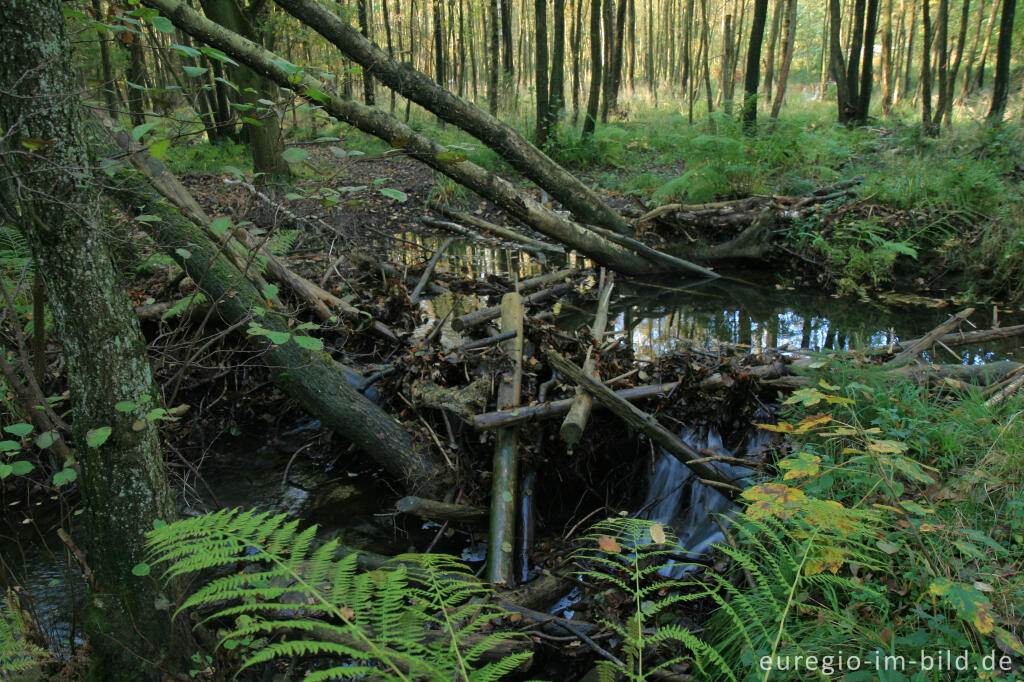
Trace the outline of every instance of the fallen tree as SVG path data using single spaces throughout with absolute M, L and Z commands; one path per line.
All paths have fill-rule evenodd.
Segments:
M 223 52 L 269 78 L 282 87 L 291 89 L 337 118 L 383 140 L 491 201 L 537 231 L 577 251 L 610 269 L 629 275 L 641 275 L 680 270 L 658 260 L 616 243 L 558 214 L 520 192 L 507 180 L 466 160 L 453 159 L 449 149 L 424 136 L 382 111 L 362 105 L 354 100 L 331 96 L 325 84 L 261 46 L 208 20 L 181 0 L 145 0 L 144 4 L 161 12 L 177 27 L 194 38 Z
M 327 426 L 373 458 L 410 491 L 436 497 L 445 487 L 449 473 L 438 457 L 418 445 L 398 422 L 357 390 L 359 376 L 321 352 L 299 345 L 283 314 L 266 309 L 266 301 L 256 286 L 227 259 L 224 245 L 215 243 L 203 229 L 164 200 L 149 183 L 147 174 L 133 172 L 126 178 L 118 179 L 113 194 L 123 209 L 133 215 L 144 213 L 157 215 L 160 219 L 140 222 L 158 244 L 193 280 L 228 326 L 249 323 L 260 331 L 248 335 L 250 346 L 261 352 L 276 385 Z M 142 149 L 128 155 L 129 164 L 165 173 L 161 163 Z M 124 131 L 110 130 L 112 136 L 128 136 Z M 123 139 L 116 146 L 122 148 L 130 144 Z

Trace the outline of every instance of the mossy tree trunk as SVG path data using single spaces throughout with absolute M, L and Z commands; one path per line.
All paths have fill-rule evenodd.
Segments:
M 101 591 L 93 596 L 84 624 L 97 680 L 142 680 L 163 677 L 144 660 L 164 668 L 172 649 L 168 613 L 156 611 L 157 582 L 132 575 L 132 567 L 144 559 L 144 534 L 158 520 L 169 520 L 175 515 L 155 422 L 144 417 L 159 401 L 138 322 L 113 265 L 84 146 L 83 113 L 59 0 L 0 0 L 0 79 L 6 91 L 0 99 L 0 126 L 5 130 L 6 146 L 0 152 L 6 186 L 1 194 L 4 219 L 19 222 L 32 244 L 36 270 L 43 275 L 67 370 L 85 519 L 87 559 Z M 114 408 L 122 400 L 140 405 L 124 413 Z M 109 437 L 95 448 L 98 430 L 111 428 Z

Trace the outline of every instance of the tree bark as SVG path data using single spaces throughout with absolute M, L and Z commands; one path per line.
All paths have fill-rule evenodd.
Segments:
M 931 58 L 933 34 L 930 12 L 930 0 L 922 0 L 923 41 L 922 50 L 921 84 L 922 106 L 922 124 L 926 135 L 934 135 L 932 119 L 932 70 Z
M 667 269 L 652 265 L 651 261 L 555 213 L 518 191 L 508 182 L 468 161 L 450 161 L 448 148 L 434 142 L 377 109 L 370 109 L 357 102 L 326 95 L 327 86 L 308 74 L 295 72 L 278 57 L 264 48 L 205 19 L 180 0 L 145 0 L 145 5 L 158 9 L 177 26 L 199 40 L 215 47 L 279 83 L 284 84 L 321 105 L 332 115 L 390 143 L 394 148 L 402 148 L 406 153 L 494 202 L 536 230 L 586 254 L 599 263 L 624 274 L 644 274 Z
M 488 102 L 489 112 L 492 117 L 497 117 L 498 109 L 499 76 L 500 70 L 500 25 L 498 4 L 500 0 L 490 0 L 489 7 L 489 22 L 488 31 L 490 38 L 489 72 L 488 79 Z
M 784 17 L 784 48 L 781 67 L 779 72 L 777 89 L 774 101 L 772 105 L 771 118 L 778 119 L 785 97 L 789 74 L 792 63 L 796 33 L 797 11 L 797 0 L 788 0 Z
M 602 65 L 601 14 L 602 0 L 592 0 L 591 6 L 590 27 L 591 59 L 591 80 L 587 106 L 582 133 L 584 141 L 592 136 L 596 128 L 596 121 L 599 114 L 600 95 L 602 79 Z
M 888 117 L 892 114 L 893 98 L 893 55 L 892 6 L 894 0 L 885 0 L 885 5 L 881 44 L 882 58 L 882 106 L 883 116 Z
M 548 112 L 544 121 L 545 129 L 544 140 L 550 140 L 556 133 L 560 116 L 565 107 L 565 4 L 565 0 L 554 0 L 553 10 L 554 18 L 554 30 L 548 103 Z
M 512 0 L 501 0 L 501 25 L 502 41 L 503 45 L 502 50 L 502 64 L 504 76 L 504 88 L 510 88 L 515 78 L 513 54 L 511 4 Z
M 869 113 L 873 84 L 873 70 L 875 37 L 879 10 L 879 0 L 868 0 L 864 31 L 863 46 L 863 59 L 857 109 L 856 119 L 859 124 L 866 123 Z
M 100 592 L 91 597 L 83 627 L 90 644 L 90 662 L 95 680 L 146 680 L 163 678 L 155 668 L 174 668 L 175 646 L 169 617 L 153 607 L 159 594 L 157 582 L 132 576 L 132 567 L 145 559 L 145 534 L 156 521 L 171 521 L 175 514 L 162 456 L 156 422 L 145 415 L 160 403 L 139 325 L 114 265 L 86 150 L 83 112 L 60 1 L 54 0 L 0 0 L 0 79 L 6 92 L 0 99 L 0 124 L 9 143 L 0 151 L 5 186 L 0 188 L 0 205 L 5 219 L 22 225 L 32 247 L 36 270 L 44 279 L 67 370 L 73 433 L 77 446 L 89 561 Z M 97 445 L 89 435 L 104 427 L 111 429 L 108 438 Z M 45 140 L 39 149 L 27 150 L 17 140 Z M 122 400 L 139 405 L 125 413 L 114 408 Z
M 1007 104 L 1009 85 L 1011 51 L 1016 0 L 1003 0 L 1003 4 L 997 46 L 997 54 L 991 106 L 986 118 L 991 123 L 1001 123 Z
M 372 0 L 357 0 L 357 7 L 358 21 L 361 33 L 368 41 L 372 42 L 369 4 Z M 364 70 L 362 74 L 364 93 L 364 103 L 368 106 L 375 106 L 375 96 L 373 78 L 371 74 Z
M 534 0 L 535 18 L 535 61 L 534 65 L 536 109 L 535 134 L 537 145 L 542 148 L 546 145 L 549 129 L 548 124 L 549 108 L 548 62 L 547 7 L 547 0 Z
M 744 100 L 742 110 L 743 128 L 748 135 L 756 132 L 758 81 L 760 72 L 760 57 L 766 19 L 768 0 L 755 0 L 754 12 L 748 46 L 744 90 Z

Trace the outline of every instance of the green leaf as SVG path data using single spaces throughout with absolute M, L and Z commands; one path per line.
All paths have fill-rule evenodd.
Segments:
M 11 463 L 12 472 L 16 475 L 23 476 L 31 472 L 34 468 L 34 466 L 30 461 L 20 460 Z
M 138 406 L 135 402 L 129 401 L 120 401 L 114 405 L 114 409 L 118 411 L 124 413 L 130 412 L 136 409 Z
M 4 463 L 0 463 L 0 480 L 6 479 L 8 477 L 13 474 L 13 467 Z
M 50 430 L 39 435 L 36 440 L 36 446 L 42 449 L 47 449 L 59 438 L 56 430 Z
M 382 188 L 378 191 L 383 195 L 396 200 L 400 202 L 405 202 L 408 198 L 407 194 L 398 190 L 390 188 Z
M 152 130 L 159 125 L 159 122 L 152 122 L 150 123 L 143 124 L 133 127 L 132 134 L 133 138 L 138 142 L 144 135 Z
M 171 144 L 171 139 L 164 139 L 152 143 L 149 147 L 149 151 L 150 155 L 159 160 L 163 160 Z
M 289 163 L 299 163 L 304 161 L 309 157 L 309 152 L 303 149 L 293 147 L 285 150 L 282 154 L 282 158 Z
M 182 67 L 186 74 L 190 77 L 198 77 L 205 76 L 209 70 L 205 67 L 187 66 L 188 65 Z
M 200 56 L 200 52 L 194 48 L 177 44 L 172 44 L 171 49 L 186 57 L 196 57 Z
M 231 226 L 231 221 L 229 217 L 219 217 L 210 222 L 210 230 L 215 235 L 219 235 L 228 230 Z
M 211 47 L 204 46 L 199 48 L 203 54 L 212 59 L 238 67 L 238 63 L 219 50 Z
M 23 437 L 28 435 L 35 428 L 31 424 L 23 422 L 4 427 L 4 431 L 18 437 Z
M 166 33 L 173 33 L 174 29 L 173 23 L 165 17 L 159 16 L 152 17 L 152 24 L 156 30 Z
M 54 484 L 59 487 L 77 480 L 77 473 L 75 469 L 71 468 L 66 468 L 61 471 L 56 473 L 53 478 Z
M 267 299 L 273 299 L 277 297 L 279 293 L 279 289 L 276 285 L 272 284 L 268 284 L 263 288 L 262 295 Z
M 175 253 L 184 259 L 188 259 L 192 256 L 191 252 L 186 249 L 182 248 L 176 248 Z
M 323 349 L 323 341 L 319 338 L 297 335 L 292 337 L 297 345 L 303 348 L 316 351 L 319 351 Z
M 112 427 L 107 426 L 103 426 L 88 431 L 86 437 L 86 442 L 89 447 L 99 447 L 107 441 L 112 432 Z
M 147 576 L 150 574 L 151 570 L 150 566 L 145 562 L 141 562 L 133 566 L 131 570 L 133 575 L 141 577 Z
M 18 451 L 21 449 L 21 445 L 19 442 L 11 440 L 0 441 L 0 452 L 9 452 Z

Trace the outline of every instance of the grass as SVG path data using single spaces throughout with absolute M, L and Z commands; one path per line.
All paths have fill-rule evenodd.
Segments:
M 869 635 L 857 635 L 846 650 L 864 656 L 872 644 L 914 661 L 938 651 L 970 652 L 973 664 L 990 651 L 1024 655 L 1018 613 L 1024 598 L 1024 578 L 1019 570 L 1024 553 L 1024 485 L 1019 474 L 1024 464 L 1024 399 L 1019 394 L 998 406 L 988 406 L 978 389 L 956 394 L 945 388 L 935 390 L 852 363 L 833 360 L 813 377 L 820 383 L 793 393 L 774 430 L 789 432 L 793 447 L 780 459 L 777 477 L 760 491 L 775 487 L 783 508 L 769 496 L 758 505 L 797 530 L 801 506 L 811 507 L 813 501 L 825 501 L 839 510 L 880 512 L 870 538 L 850 537 L 849 542 L 869 540 L 884 562 L 871 567 L 845 556 L 847 542 L 836 542 L 824 567 L 838 577 L 851 576 L 863 587 L 863 593 L 840 595 Z M 797 611 L 787 629 L 801 631 L 799 649 L 811 652 L 826 649 L 834 634 L 829 628 L 801 628 L 810 618 Z M 803 597 L 809 606 L 821 598 L 809 593 Z M 926 676 L 915 679 L 950 679 Z

